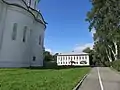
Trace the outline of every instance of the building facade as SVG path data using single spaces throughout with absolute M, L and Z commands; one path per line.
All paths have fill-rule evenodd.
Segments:
M 57 58 L 57 65 L 60 66 L 67 66 L 71 65 L 76 66 L 89 66 L 90 65 L 89 60 L 89 54 L 85 53 L 77 53 L 73 52 L 75 53 L 63 53 L 58 55 Z
M 43 66 L 43 50 L 44 38 L 44 34 L 46 26 L 46 24 L 39 10 L 37 10 L 37 8 L 38 0 L 0 0 L 0 67 L 20 67 L 39 66 Z

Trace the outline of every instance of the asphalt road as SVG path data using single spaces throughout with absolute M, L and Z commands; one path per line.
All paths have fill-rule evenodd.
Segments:
M 120 90 L 120 74 L 115 71 L 114 71 L 107 67 L 95 67 L 97 68 L 93 68 L 90 73 L 84 81 L 78 90 Z

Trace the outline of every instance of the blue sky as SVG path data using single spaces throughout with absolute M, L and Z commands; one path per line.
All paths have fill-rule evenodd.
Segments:
M 89 23 L 85 21 L 87 10 L 88 12 L 91 8 L 91 2 L 90 4 L 89 0 L 41 0 L 41 1 L 38 6 L 38 7 L 43 15 L 47 23 L 48 23 L 47 28 L 45 32 L 45 48 L 53 52 L 65 52 L 74 50 L 78 50 L 78 51 L 84 48 L 84 47 L 91 46 L 91 45 L 93 41 L 92 36 L 88 29 Z

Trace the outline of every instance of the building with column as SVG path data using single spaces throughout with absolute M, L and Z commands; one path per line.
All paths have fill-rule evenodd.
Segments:
M 43 54 L 44 38 L 44 34 L 46 26 L 46 22 L 44 20 L 42 14 L 41 16 L 40 10 L 37 9 L 37 6 L 39 2 L 39 0 L 0 0 L 0 67 L 20 67 L 39 66 L 43 66 Z
M 60 53 L 57 57 L 57 65 L 60 66 L 68 66 L 72 65 L 75 66 L 89 66 L 90 65 L 89 60 L 89 54 L 87 53 L 78 53 L 73 52 L 69 53 Z

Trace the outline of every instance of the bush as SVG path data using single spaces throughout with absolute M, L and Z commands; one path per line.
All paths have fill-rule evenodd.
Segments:
M 118 71 L 120 71 L 120 60 L 117 60 L 112 62 L 112 67 Z
M 45 61 L 44 64 L 44 68 L 50 68 L 48 69 L 55 68 L 57 67 L 57 63 L 54 61 Z
M 111 65 L 112 64 L 108 61 L 105 61 L 105 66 L 110 67 Z

